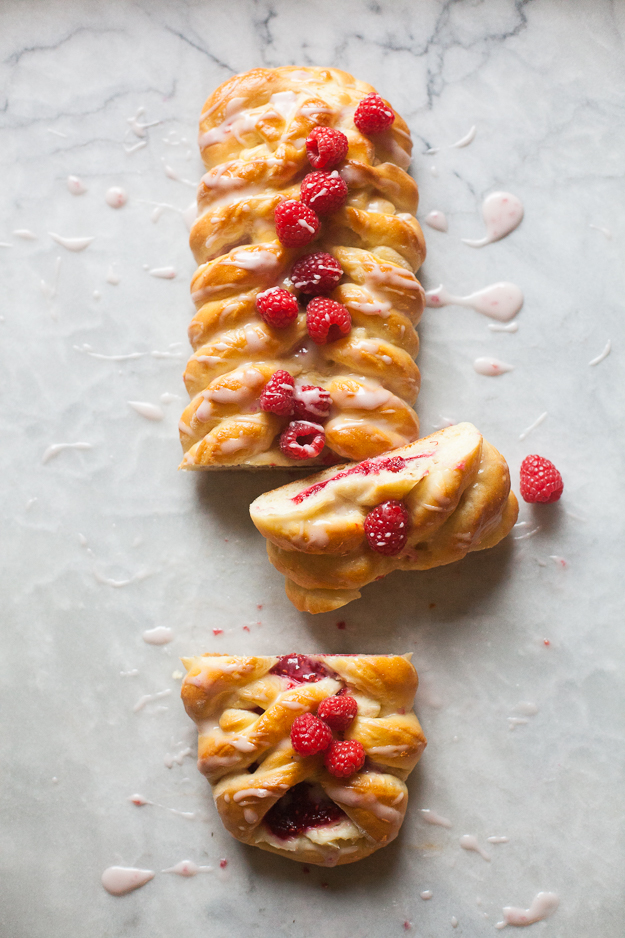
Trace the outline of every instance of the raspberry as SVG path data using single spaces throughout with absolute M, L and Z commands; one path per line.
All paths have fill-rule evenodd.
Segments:
M 325 444 L 325 435 L 322 425 L 307 421 L 292 421 L 280 436 L 280 448 L 283 453 L 293 459 L 298 460 L 312 458 L 320 454 Z
M 293 396 L 293 415 L 296 420 L 305 420 L 315 422 L 327 419 L 329 415 L 331 406 L 331 397 L 328 391 L 323 388 L 309 385 L 296 387 Z
M 409 515 L 402 503 L 395 500 L 388 500 L 373 508 L 367 515 L 363 524 L 369 547 L 376 552 L 387 555 L 396 555 L 405 547 L 409 528 Z
M 315 297 L 308 305 L 306 309 L 307 332 L 316 344 L 323 345 L 347 335 L 351 329 L 351 315 L 345 306 L 333 300 L 321 297 Z
M 331 173 L 321 172 L 312 172 L 305 176 L 301 183 L 300 192 L 301 201 L 303 202 L 320 215 L 333 213 L 342 207 L 347 196 L 348 186 L 335 170 Z
M 347 137 L 340 131 L 331 128 L 318 126 L 312 129 L 306 141 L 306 148 L 309 162 L 316 169 L 330 169 L 337 165 L 345 158 L 349 145 Z
M 306 294 L 314 296 L 331 292 L 340 280 L 343 274 L 343 270 L 340 264 L 331 254 L 324 252 L 319 252 L 303 256 L 293 267 L 290 278 L 295 288 L 301 290 Z
M 347 778 L 361 769 L 365 761 L 365 751 L 361 743 L 355 740 L 333 741 L 326 753 L 325 760 L 325 765 L 328 771 L 333 775 L 340 778 Z
M 294 200 L 284 200 L 277 205 L 274 213 L 277 237 L 284 246 L 289 247 L 303 246 L 311 242 L 319 230 L 320 222 L 316 213 L 302 202 Z
M 282 416 L 287 416 L 292 413 L 293 407 L 294 378 L 285 370 L 277 370 L 264 387 L 260 396 L 260 406 L 262 411 L 270 412 Z
M 298 305 L 297 298 L 290 292 L 279 287 L 273 287 L 259 294 L 256 299 L 256 309 L 263 320 L 269 325 L 275 328 L 287 328 L 298 316 Z
M 345 694 L 328 697 L 321 701 L 318 708 L 317 715 L 322 720 L 332 729 L 338 732 L 344 731 L 352 722 L 356 716 L 358 711 L 357 702 L 353 697 Z
M 395 119 L 394 112 L 377 93 L 370 93 L 361 100 L 354 114 L 354 124 L 362 133 L 367 135 L 382 132 L 392 125 Z
M 520 468 L 520 492 L 523 499 L 530 503 L 552 503 L 559 500 L 563 491 L 563 481 L 560 473 L 552 462 L 538 455 L 529 455 L 523 461 Z
M 297 716 L 292 725 L 291 732 L 291 743 L 296 753 L 303 756 L 309 756 L 318 754 L 328 748 L 332 741 L 332 731 L 322 720 L 310 713 Z

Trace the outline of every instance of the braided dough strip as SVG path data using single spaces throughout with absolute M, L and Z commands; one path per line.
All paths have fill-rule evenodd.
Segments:
M 419 345 L 415 328 L 424 308 L 424 291 L 414 275 L 426 255 L 423 234 L 414 216 L 419 198 L 416 185 L 406 172 L 412 147 L 408 127 L 397 113 L 391 129 L 368 139 L 352 123 L 355 107 L 374 88 L 337 69 L 285 67 L 253 70 L 226 81 L 208 98 L 201 118 L 199 144 L 207 171 L 198 189 L 198 215 L 189 240 L 199 266 L 192 280 L 192 295 L 197 311 L 188 330 L 193 351 L 184 376 L 191 400 L 180 421 L 180 436 L 185 455 L 180 468 L 195 469 L 289 465 L 301 467 L 327 465 L 339 457 L 358 460 L 382 453 L 418 438 L 418 421 L 412 407 L 419 391 L 420 375 L 414 361 Z M 307 336 L 304 312 L 287 330 L 272 329 L 256 314 L 255 298 L 272 285 L 289 286 L 288 273 L 299 256 L 321 250 L 334 254 L 346 274 L 330 297 L 348 306 L 352 317 L 352 332 L 342 339 L 319 347 Z M 301 179 L 310 171 L 305 148 L 306 137 L 317 124 L 340 128 L 349 139 L 349 154 L 339 170 L 349 187 L 348 201 L 340 211 L 323 219 L 318 239 L 303 249 L 286 248 L 277 240 L 273 216 L 277 203 L 286 198 L 298 198 Z M 332 411 L 326 427 L 326 447 L 317 459 L 294 461 L 282 453 L 276 441 L 289 419 L 258 410 L 260 392 L 273 373 L 284 367 L 299 383 L 325 387 L 332 397 Z
M 187 671 L 182 687 L 182 698 L 187 712 L 198 726 L 198 768 L 212 784 L 215 803 L 225 827 L 238 840 L 301 862 L 332 866 L 361 859 L 393 840 L 401 828 L 408 798 L 405 782 L 427 744 L 412 707 L 418 683 L 417 673 L 410 661 L 411 655 L 311 655 L 306 657 L 325 666 L 329 675 L 314 683 L 295 683 L 284 675 L 269 673 L 279 660 L 276 656 L 230 656 L 209 654 L 182 660 Z M 358 702 L 358 715 L 344 736 L 361 741 L 369 758 L 361 771 L 345 779 L 335 778 L 324 769 L 323 754 L 301 758 L 291 749 L 290 730 L 294 719 L 305 712 L 315 712 L 322 698 L 336 693 L 344 687 Z M 347 818 L 286 839 L 279 838 L 262 822 L 265 815 L 291 787 L 305 781 L 316 784 L 342 809 Z
M 258 530 L 268 539 L 267 548 L 271 562 L 286 578 L 286 594 L 300 611 L 315 613 L 333 610 L 359 597 L 361 587 L 396 570 L 424 570 L 459 560 L 469 552 L 494 546 L 507 535 L 518 517 L 518 503 L 510 488 L 509 470 L 504 458 L 467 422 L 437 432 L 384 456 L 365 473 L 360 466 L 338 466 L 301 481 L 297 481 L 260 496 L 250 506 L 251 517 Z M 369 548 L 364 531 L 364 520 L 369 510 L 387 499 L 403 500 L 410 517 L 410 533 L 405 547 L 398 555 L 386 556 Z M 383 465 L 396 456 L 407 460 L 400 471 L 385 469 Z

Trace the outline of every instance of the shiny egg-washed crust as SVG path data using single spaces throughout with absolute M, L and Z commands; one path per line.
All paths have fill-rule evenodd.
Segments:
M 317 613 L 334 610 L 359 597 L 361 587 L 396 570 L 423 570 L 457 561 L 469 552 L 492 547 L 508 534 L 518 516 L 518 503 L 510 487 L 509 468 L 499 452 L 487 443 L 472 424 L 463 423 L 445 429 L 381 457 L 381 468 L 365 473 L 352 465 L 339 466 L 264 494 L 251 503 L 250 512 L 254 524 L 267 539 L 268 556 L 275 567 L 286 576 L 286 593 L 298 610 Z M 364 531 L 364 520 L 369 510 L 387 499 L 403 500 L 410 517 L 410 531 L 405 548 L 396 556 L 386 556 L 369 548 Z M 383 468 L 386 459 L 402 456 L 407 463 L 397 472 Z M 298 496 L 312 486 L 328 481 L 322 488 L 297 502 Z
M 211 654 L 183 659 L 187 672 L 181 689 L 185 709 L 198 726 L 198 768 L 212 784 L 215 804 L 226 829 L 240 841 L 300 862 L 331 866 L 354 862 L 391 842 L 398 835 L 409 798 L 405 781 L 423 752 L 427 742 L 412 707 L 418 683 L 417 673 L 410 661 L 411 655 L 309 655 L 310 660 L 324 664 L 331 674 L 314 683 L 292 683 L 287 677 L 269 672 L 279 659 L 273 656 L 231 656 Z M 310 757 L 296 756 L 289 739 L 293 720 L 302 713 L 315 712 L 321 700 L 344 688 L 358 700 L 358 715 L 343 736 L 362 742 L 368 757 L 363 769 L 345 780 L 331 776 L 324 767 L 323 754 Z M 267 812 L 291 787 L 305 781 L 318 784 L 345 813 L 351 823 L 311 829 L 317 843 L 304 834 L 284 840 L 275 837 L 262 822 Z
M 198 215 L 189 238 L 198 266 L 190 287 L 197 311 L 188 330 L 193 351 L 184 378 L 191 400 L 180 421 L 184 469 L 257 468 L 270 466 L 317 467 L 342 459 L 362 460 L 417 439 L 419 424 L 413 408 L 421 380 L 415 361 L 419 343 L 415 328 L 424 308 L 424 291 L 414 275 L 426 255 L 423 235 L 415 216 L 419 190 L 406 172 L 412 147 L 407 125 L 397 113 L 391 129 L 368 139 L 353 124 L 355 106 L 374 88 L 337 69 L 284 67 L 274 69 L 259 68 L 227 80 L 208 98 L 201 118 L 199 144 L 207 171 L 198 187 Z M 344 277 L 330 296 L 350 308 L 353 327 L 348 336 L 320 347 L 307 337 L 304 311 L 288 329 L 270 328 L 256 313 L 257 294 L 275 285 L 288 286 L 291 267 L 300 256 L 319 251 L 331 252 L 343 267 Z M 341 129 L 349 139 L 349 152 L 338 170 L 350 188 L 345 206 L 335 214 L 323 217 L 318 238 L 303 249 L 285 248 L 276 238 L 273 210 L 282 199 L 299 198 L 300 182 L 310 169 L 305 146 L 306 137 L 317 124 Z M 277 369 L 287 369 L 299 383 L 325 387 L 332 397 L 332 412 L 325 428 L 327 446 L 317 459 L 294 461 L 282 453 L 276 439 L 289 420 L 259 410 L 260 390 Z

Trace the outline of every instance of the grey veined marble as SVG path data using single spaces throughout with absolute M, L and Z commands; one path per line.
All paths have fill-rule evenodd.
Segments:
M 529 932 L 563 938 L 619 938 L 623 933 L 623 651 L 622 566 L 623 321 L 625 4 L 605 0 L 312 2 L 4 0 L 0 13 L 2 127 L 1 254 L 3 629 L 0 929 L 4 938 L 171 938 L 176 935 L 366 938 L 492 935 L 507 905 L 527 908 L 540 890 L 559 894 L 559 909 Z M 429 255 L 421 274 L 425 286 L 465 296 L 501 280 L 519 284 L 526 298 L 515 333 L 492 331 L 483 315 L 458 306 L 427 310 L 421 328 L 423 386 L 418 406 L 425 433 L 449 420 L 470 419 L 508 457 L 517 486 L 521 458 L 534 451 L 553 459 L 566 479 L 560 505 L 523 509 L 512 538 L 496 549 L 424 575 L 394 574 L 340 614 L 311 618 L 292 609 L 246 512 L 250 500 L 285 476 L 219 474 L 201 478 L 176 473 L 192 263 L 183 216 L 201 172 L 194 130 L 202 104 L 211 89 L 235 72 L 288 63 L 333 65 L 369 80 L 405 115 L 416 141 L 412 169 L 421 189 L 421 219 L 434 210 L 447 215 L 447 233 L 426 227 Z M 350 868 L 304 872 L 299 866 L 234 843 L 223 831 L 189 752 L 195 736 L 179 702 L 180 654 L 208 651 L 412 651 L 423 682 L 416 700 L 430 745 L 410 782 L 411 804 L 401 837 L 393 846 Z M 482 236 L 481 202 L 500 189 L 521 199 L 526 218 L 510 237 L 477 250 L 461 242 Z M 103 869 L 114 864 L 153 869 L 155 878 L 125 898 L 110 897 L 99 884 Z M 159 872 L 185 860 L 218 868 L 223 857 L 226 869 L 189 878 Z M 515 367 L 497 378 L 475 373 L 473 361 L 492 356 Z M 170 627 L 170 644 L 146 644 L 143 631 Z M 127 192 L 127 204 L 114 209 L 105 200 L 111 187 Z M 451 828 L 428 824 L 420 808 L 451 820 Z M 476 126 L 475 139 L 464 148 L 449 148 Z M 460 846 L 476 842 L 491 860 Z M 611 355 L 589 366 L 612 340 Z M 134 805 L 135 793 L 154 804 Z

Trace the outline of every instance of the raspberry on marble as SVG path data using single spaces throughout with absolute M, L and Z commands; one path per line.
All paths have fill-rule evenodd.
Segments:
M 523 461 L 520 468 L 520 494 L 527 503 L 552 503 L 559 500 L 563 491 L 563 481 L 560 473 L 551 461 L 535 454 L 526 457 Z

